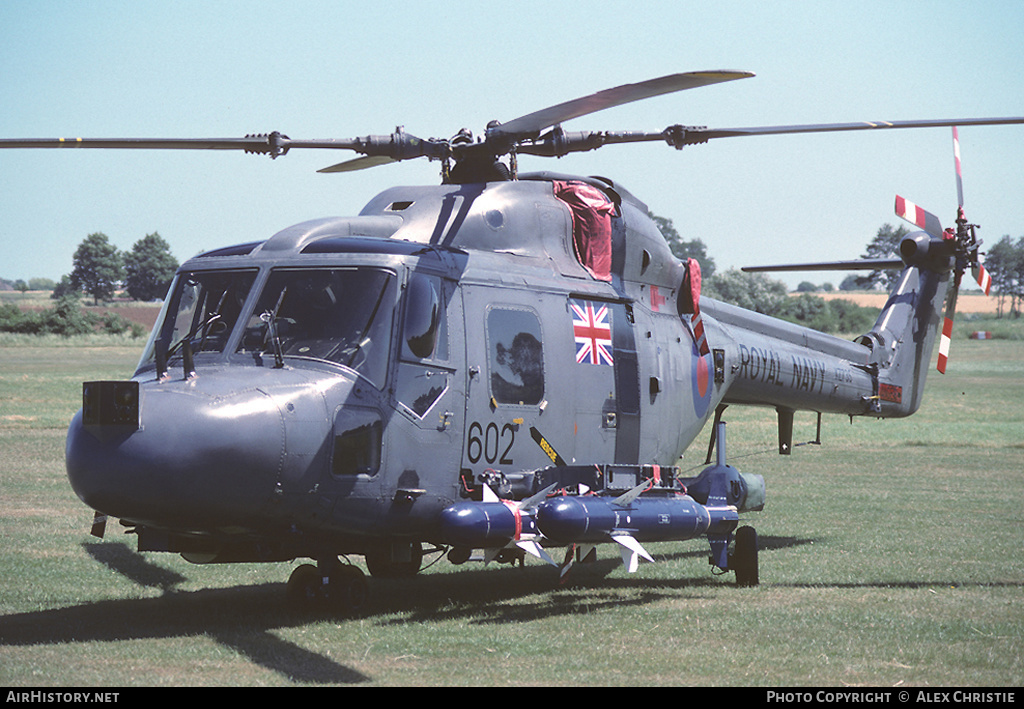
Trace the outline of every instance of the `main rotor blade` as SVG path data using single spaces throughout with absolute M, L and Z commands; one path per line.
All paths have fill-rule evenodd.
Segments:
M 741 267 L 741 271 L 748 272 L 776 272 L 799 271 L 827 271 L 850 270 L 867 270 L 900 269 L 905 267 L 905 263 L 899 259 L 861 259 L 857 260 L 825 262 L 794 264 L 787 264 L 760 266 L 751 266 Z
M 844 123 L 814 124 L 717 129 L 686 127 L 686 144 L 702 143 L 715 138 L 791 134 L 854 131 L 864 130 L 966 126 L 1023 124 L 1024 117 L 1007 117 L 1001 118 L 955 119 L 862 122 Z
M 624 104 L 656 96 L 732 80 L 753 77 L 754 73 L 733 71 L 707 71 L 674 74 L 642 82 L 619 86 L 542 109 L 501 124 L 489 130 L 489 134 L 494 134 L 522 138 L 536 136 L 544 129 L 568 120 Z
M 113 139 L 78 138 L 24 139 L 0 139 L 0 148 L 40 148 L 157 149 L 222 150 L 255 150 L 268 148 L 268 136 L 252 136 L 244 138 L 178 139 L 123 138 Z
M 340 149 L 361 151 L 373 137 L 350 139 L 293 140 L 278 132 L 266 134 L 255 134 L 240 138 L 56 138 L 34 139 L 0 139 L 0 149 L 27 148 L 115 149 L 182 150 L 240 150 L 251 153 L 266 154 L 276 157 L 284 154 L 292 148 Z
M 317 170 L 318 173 L 331 173 L 350 172 L 379 166 L 396 162 L 393 158 L 385 156 L 363 156 Z

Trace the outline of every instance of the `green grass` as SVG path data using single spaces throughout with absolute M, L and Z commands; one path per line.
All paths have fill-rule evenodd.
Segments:
M 88 536 L 91 513 L 72 494 L 63 472 L 63 438 L 85 379 L 128 377 L 142 345 L 18 341 L 0 350 L 0 685 L 23 686 L 534 685 L 1019 686 L 1024 678 L 1024 349 L 1016 340 L 971 341 L 956 339 L 947 375 L 932 372 L 922 411 L 905 421 L 825 418 L 821 446 L 805 445 L 786 457 L 776 455 L 773 411 L 729 408 L 730 462 L 742 470 L 766 475 L 768 507 L 745 518 L 757 528 L 761 541 L 761 586 L 743 590 L 709 572 L 706 542 L 650 545 L 657 561 L 628 575 L 610 548 L 594 566 L 576 568 L 569 584 L 559 587 L 553 569 L 532 561 L 524 568 L 433 565 L 411 580 L 373 582 L 372 606 L 358 618 L 300 616 L 284 607 L 284 586 L 291 564 L 194 566 L 171 554 L 137 554 L 111 524 L 105 542 Z M 798 414 L 796 439 L 814 438 L 814 417 Z M 697 441 L 684 463 L 700 468 L 707 439 Z

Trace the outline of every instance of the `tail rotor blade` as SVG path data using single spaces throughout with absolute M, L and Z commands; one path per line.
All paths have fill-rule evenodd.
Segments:
M 985 295 L 989 295 L 992 283 L 992 279 L 990 274 L 985 268 L 983 263 L 978 262 L 972 269 L 973 276 L 983 291 Z
M 938 217 L 922 208 L 909 200 L 897 195 L 895 202 L 895 211 L 898 216 L 922 229 L 931 236 L 938 238 L 944 238 L 944 231 Z
M 958 201 L 958 206 L 962 208 L 964 204 L 963 186 L 961 166 L 960 147 L 957 127 L 953 125 L 952 130 L 954 151 L 954 155 L 956 178 Z
M 950 346 L 951 342 L 953 322 L 954 318 L 959 287 L 960 275 L 957 272 L 953 286 L 948 296 L 946 310 L 939 345 L 939 351 L 937 363 L 937 370 L 941 373 L 945 373 L 948 360 Z

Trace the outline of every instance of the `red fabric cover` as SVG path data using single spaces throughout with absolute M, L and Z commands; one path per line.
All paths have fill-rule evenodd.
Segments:
M 689 258 L 686 263 L 688 274 L 688 278 L 692 303 L 694 308 L 693 312 L 699 312 L 699 304 L 701 293 L 701 271 L 699 262 L 695 259 Z
M 554 181 L 554 195 L 568 206 L 572 215 L 573 227 L 573 241 L 576 255 L 580 262 L 596 279 L 610 281 L 612 256 L 611 239 L 612 232 L 611 219 L 615 206 L 601 190 L 586 183 Z

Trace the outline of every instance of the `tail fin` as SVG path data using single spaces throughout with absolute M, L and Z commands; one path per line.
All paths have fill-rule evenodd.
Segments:
M 902 272 L 873 328 L 857 341 L 871 349 L 869 365 L 876 372 L 878 383 L 875 412 L 879 417 L 899 417 L 912 415 L 920 405 L 953 267 L 955 250 L 953 242 L 921 232 L 916 232 L 905 237 L 899 249 L 907 266 Z

